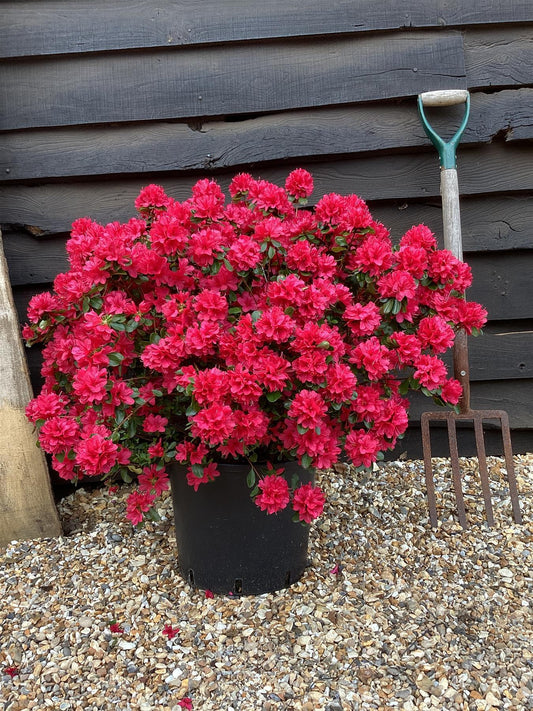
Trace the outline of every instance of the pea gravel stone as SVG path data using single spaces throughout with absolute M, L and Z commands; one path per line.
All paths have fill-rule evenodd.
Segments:
M 150 711 L 179 711 L 178 701 L 189 696 L 196 711 L 345 711 L 353 709 L 455 709 L 466 711 L 533 708 L 533 455 L 515 456 L 524 525 L 513 524 L 501 458 L 489 458 L 496 526 L 487 528 L 475 459 L 462 459 L 465 498 L 471 527 L 466 532 L 456 523 L 449 460 L 434 460 L 440 523 L 436 530 L 429 526 L 421 461 L 398 461 L 382 464 L 371 473 L 346 472 L 342 466 L 320 473 L 319 480 L 329 498 L 324 516 L 311 528 L 310 565 L 300 582 L 285 591 L 254 597 L 217 596 L 207 599 L 202 591 L 192 591 L 176 572 L 176 553 L 170 496 L 165 496 L 158 509 L 162 520 L 136 532 L 124 519 L 128 486 L 111 495 L 105 488 L 78 491 L 59 502 L 66 537 L 12 543 L 0 555 L 0 697 L 5 711 L 32 709 Z M 171 640 L 162 634 L 165 624 L 181 630 Z M 18 670 L 13 678 L 5 671 L 11 666 Z M 109 626 L 115 622 L 122 631 L 113 633 Z

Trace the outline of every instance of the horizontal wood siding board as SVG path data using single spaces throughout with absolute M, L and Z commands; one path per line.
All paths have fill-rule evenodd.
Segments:
M 96 182 L 49 183 L 35 186 L 16 184 L 0 186 L 0 223 L 30 225 L 45 233 L 68 232 L 74 219 L 87 215 L 100 222 L 128 219 L 134 212 L 133 203 L 142 187 L 151 182 L 161 183 L 172 197 L 179 200 L 187 199 L 196 180 L 211 173 L 205 171 L 194 176 L 170 176 L 150 175 Z M 355 193 L 367 200 L 409 200 L 439 198 L 439 166 L 435 151 L 429 149 L 421 154 L 368 157 L 311 164 L 298 164 L 311 169 L 315 180 L 314 201 L 325 193 L 334 192 L 345 194 Z M 462 195 L 533 190 L 533 174 L 532 167 L 533 145 L 493 144 L 481 148 L 464 146 L 459 155 L 459 184 Z M 251 172 L 256 176 L 282 184 L 294 164 L 254 167 Z M 214 174 L 225 192 L 233 174 Z
M 508 195 L 487 195 L 462 197 L 460 203 L 463 246 L 467 260 L 471 253 L 482 251 L 489 252 L 531 248 L 533 244 L 533 195 L 506 194 Z M 374 218 L 394 228 L 394 241 L 398 241 L 399 237 L 412 226 L 421 223 L 427 224 L 434 232 L 442 248 L 442 214 L 440 197 L 426 203 L 414 200 L 389 204 L 380 202 L 376 203 L 369 203 Z
M 481 381 L 519 379 L 533 379 L 533 331 L 530 327 L 532 322 L 524 321 L 529 330 L 513 331 L 509 332 L 504 325 L 497 325 L 493 323 L 486 327 L 482 336 L 468 338 L 468 346 L 470 373 L 470 382 Z M 450 351 L 443 358 L 451 375 L 453 371 L 452 356 Z
M 180 48 L 165 52 L 153 51 L 47 58 L 4 63 L 0 85 L 0 101 L 4 108 L 0 122 L 1 129 L 148 120 L 270 111 L 411 96 L 425 90 L 465 87 L 465 75 L 462 36 L 455 32 L 432 33 L 398 33 L 385 38 L 379 36 L 270 43 L 266 44 L 221 46 L 202 48 Z
M 9 270 L 10 279 L 12 286 L 32 285 L 43 285 L 53 281 L 57 274 L 69 270 L 69 264 L 65 246 L 67 236 L 57 236 L 44 239 L 39 239 L 23 232 L 12 232 L 8 231 L 3 233 L 4 251 Z
M 533 410 L 530 405 L 533 400 L 533 380 L 505 380 L 503 381 L 473 382 L 471 386 L 471 405 L 474 410 L 487 409 L 494 409 L 507 411 L 511 428 L 529 429 L 533 428 Z M 426 411 L 431 412 L 441 410 L 445 408 L 439 408 L 428 398 L 419 393 L 412 393 L 409 397 L 411 404 L 409 415 L 410 422 L 419 422 L 421 414 Z
M 503 27 L 494 27 L 490 29 L 470 29 L 465 33 L 464 48 L 468 85 L 469 89 L 496 87 L 507 87 L 519 85 L 531 85 L 533 73 L 533 35 L 531 28 L 518 26 L 513 28 Z
M 529 0 L 496 3 L 492 0 L 477 0 L 471 3 L 463 0 L 380 0 L 341 0 L 312 2 L 304 8 L 299 0 L 272 0 L 268 3 L 234 0 L 204 0 L 200 3 L 160 0 L 156 3 L 143 0 L 80 0 L 71 3 L 57 0 L 17 0 L 2 3 L 2 22 L 0 26 L 0 56 L 9 57 L 150 47 L 159 47 L 315 35 L 413 28 L 465 26 L 492 23 L 533 22 L 533 12 Z
M 303 111 L 290 111 L 236 122 L 208 121 L 199 125 L 163 122 L 91 127 L 66 127 L 0 133 L 0 179 L 7 181 L 32 179 L 158 172 L 222 169 L 280 160 L 314 158 L 411 148 L 427 147 L 429 141 L 422 128 L 414 99 L 401 104 L 374 104 L 336 108 L 328 107 Z M 526 88 L 490 94 L 473 93 L 470 120 L 462 140 L 464 144 L 487 143 L 503 132 L 507 140 L 533 138 L 533 89 Z M 450 119 L 444 129 L 456 126 Z
M 468 291 L 468 296 L 470 300 L 482 302 L 489 314 L 489 319 L 496 320 L 533 318 L 533 250 L 505 254 L 504 258 L 498 254 L 475 254 L 468 260 L 473 272 L 473 285 Z

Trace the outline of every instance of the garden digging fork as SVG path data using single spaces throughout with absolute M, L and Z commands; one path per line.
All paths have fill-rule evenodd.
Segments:
M 432 467 L 430 421 L 445 421 L 447 425 L 453 484 L 459 521 L 463 528 L 468 528 L 465 510 L 458 450 L 456 422 L 461 421 L 473 422 L 481 484 L 488 526 L 494 526 L 494 521 L 484 439 L 483 424 L 484 420 L 499 422 L 501 428 L 508 483 L 514 520 L 517 524 L 522 522 L 515 477 L 508 414 L 503 410 L 472 410 L 470 406 L 470 391 L 467 334 L 462 328 L 456 335 L 453 350 L 454 377 L 459 381 L 463 389 L 458 413 L 449 410 L 422 413 L 421 424 L 425 477 L 431 526 L 437 527 L 437 512 Z M 441 170 L 440 186 L 442 201 L 444 247 L 463 261 L 459 201 L 459 194 L 456 164 L 456 149 L 468 120 L 470 101 L 469 91 L 463 90 L 443 90 L 422 93 L 418 97 L 418 107 L 422 123 L 426 133 L 439 153 Z M 423 108 L 465 104 L 464 116 L 456 134 L 448 141 L 444 141 L 429 123 Z

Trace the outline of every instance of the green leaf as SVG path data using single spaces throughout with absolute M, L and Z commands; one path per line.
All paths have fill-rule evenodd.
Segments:
M 251 313 L 252 320 L 255 324 L 256 321 L 258 321 L 262 314 L 262 311 L 260 310 L 256 310 Z
M 121 364 L 124 359 L 124 355 L 118 352 L 112 352 L 108 354 L 109 364 L 109 365 L 113 366 L 117 366 Z
M 382 310 L 384 314 L 387 314 L 391 312 L 393 308 L 395 299 L 387 299 L 384 304 Z
M 312 457 L 306 453 L 302 457 L 301 462 L 302 466 L 306 469 L 310 468 L 312 464 Z
M 281 397 L 282 393 L 278 391 L 274 391 L 276 392 L 267 392 L 266 395 L 267 400 L 272 403 L 276 402 Z
M 186 413 L 185 413 L 187 417 L 192 417 L 198 413 L 200 409 L 199 405 L 194 401 L 189 405 L 189 406 L 186 411 Z
M 125 321 L 123 316 L 114 316 L 109 322 L 109 326 L 114 330 L 121 332 L 125 331 L 126 329 Z
M 152 521 L 157 522 L 161 520 L 161 518 L 158 513 L 156 509 L 153 507 L 147 511 L 145 515 L 145 518 Z
M 300 424 L 297 425 L 297 430 L 299 434 L 303 435 L 304 434 L 308 431 L 308 428 L 304 427 Z
M 247 476 L 247 486 L 252 489 L 255 485 L 256 481 L 256 476 L 255 472 L 253 468 L 251 468 Z
M 126 323 L 125 330 L 127 333 L 131 333 L 137 329 L 139 325 L 139 321 L 138 321 L 134 319 L 131 319 Z
M 405 395 L 409 392 L 410 384 L 410 378 L 406 378 L 408 379 L 403 380 L 400 385 L 399 388 L 399 392 L 401 395 Z
M 96 310 L 100 310 L 101 309 L 103 304 L 103 300 L 102 298 L 98 296 L 94 296 L 91 300 L 90 298 L 90 304 L 92 308 Z
M 271 259 L 275 256 L 276 252 L 275 248 L 272 246 L 271 245 L 268 249 L 268 258 Z
M 190 466 L 195 477 L 200 478 L 202 478 L 204 473 L 204 469 L 203 465 L 199 464 L 194 464 Z
M 397 300 L 398 299 L 393 299 L 392 312 L 395 315 L 399 313 L 401 311 L 402 307 L 402 302 Z
M 132 438 L 135 436 L 137 429 L 137 424 L 135 420 L 131 419 L 128 424 L 127 430 L 126 435 L 127 433 L 127 437 Z
M 131 483 L 133 479 L 127 471 L 127 470 L 124 469 L 120 472 L 122 480 L 126 483 Z

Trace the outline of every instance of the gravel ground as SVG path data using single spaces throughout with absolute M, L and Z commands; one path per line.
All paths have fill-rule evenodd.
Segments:
M 45 709 L 87 711 L 105 709 L 175 711 L 186 708 L 209 711 L 344 711 L 352 709 L 533 709 L 533 455 L 515 456 L 524 525 L 513 524 L 500 458 L 491 458 L 496 526 L 490 530 L 485 523 L 474 459 L 462 460 L 470 529 L 464 532 L 455 521 L 447 459 L 435 460 L 441 523 L 435 531 L 429 527 L 421 461 L 398 461 L 382 465 L 370 476 L 324 472 L 319 478 L 329 497 L 325 516 L 311 529 L 310 564 L 301 581 L 282 592 L 254 597 L 206 596 L 204 591 L 191 591 L 176 573 L 176 551 L 169 496 L 160 505 L 161 521 L 137 532 L 123 518 L 128 486 L 110 494 L 107 489 L 79 490 L 59 503 L 66 537 L 11 544 L 2 556 L 0 575 L 0 681 L 4 710 Z

